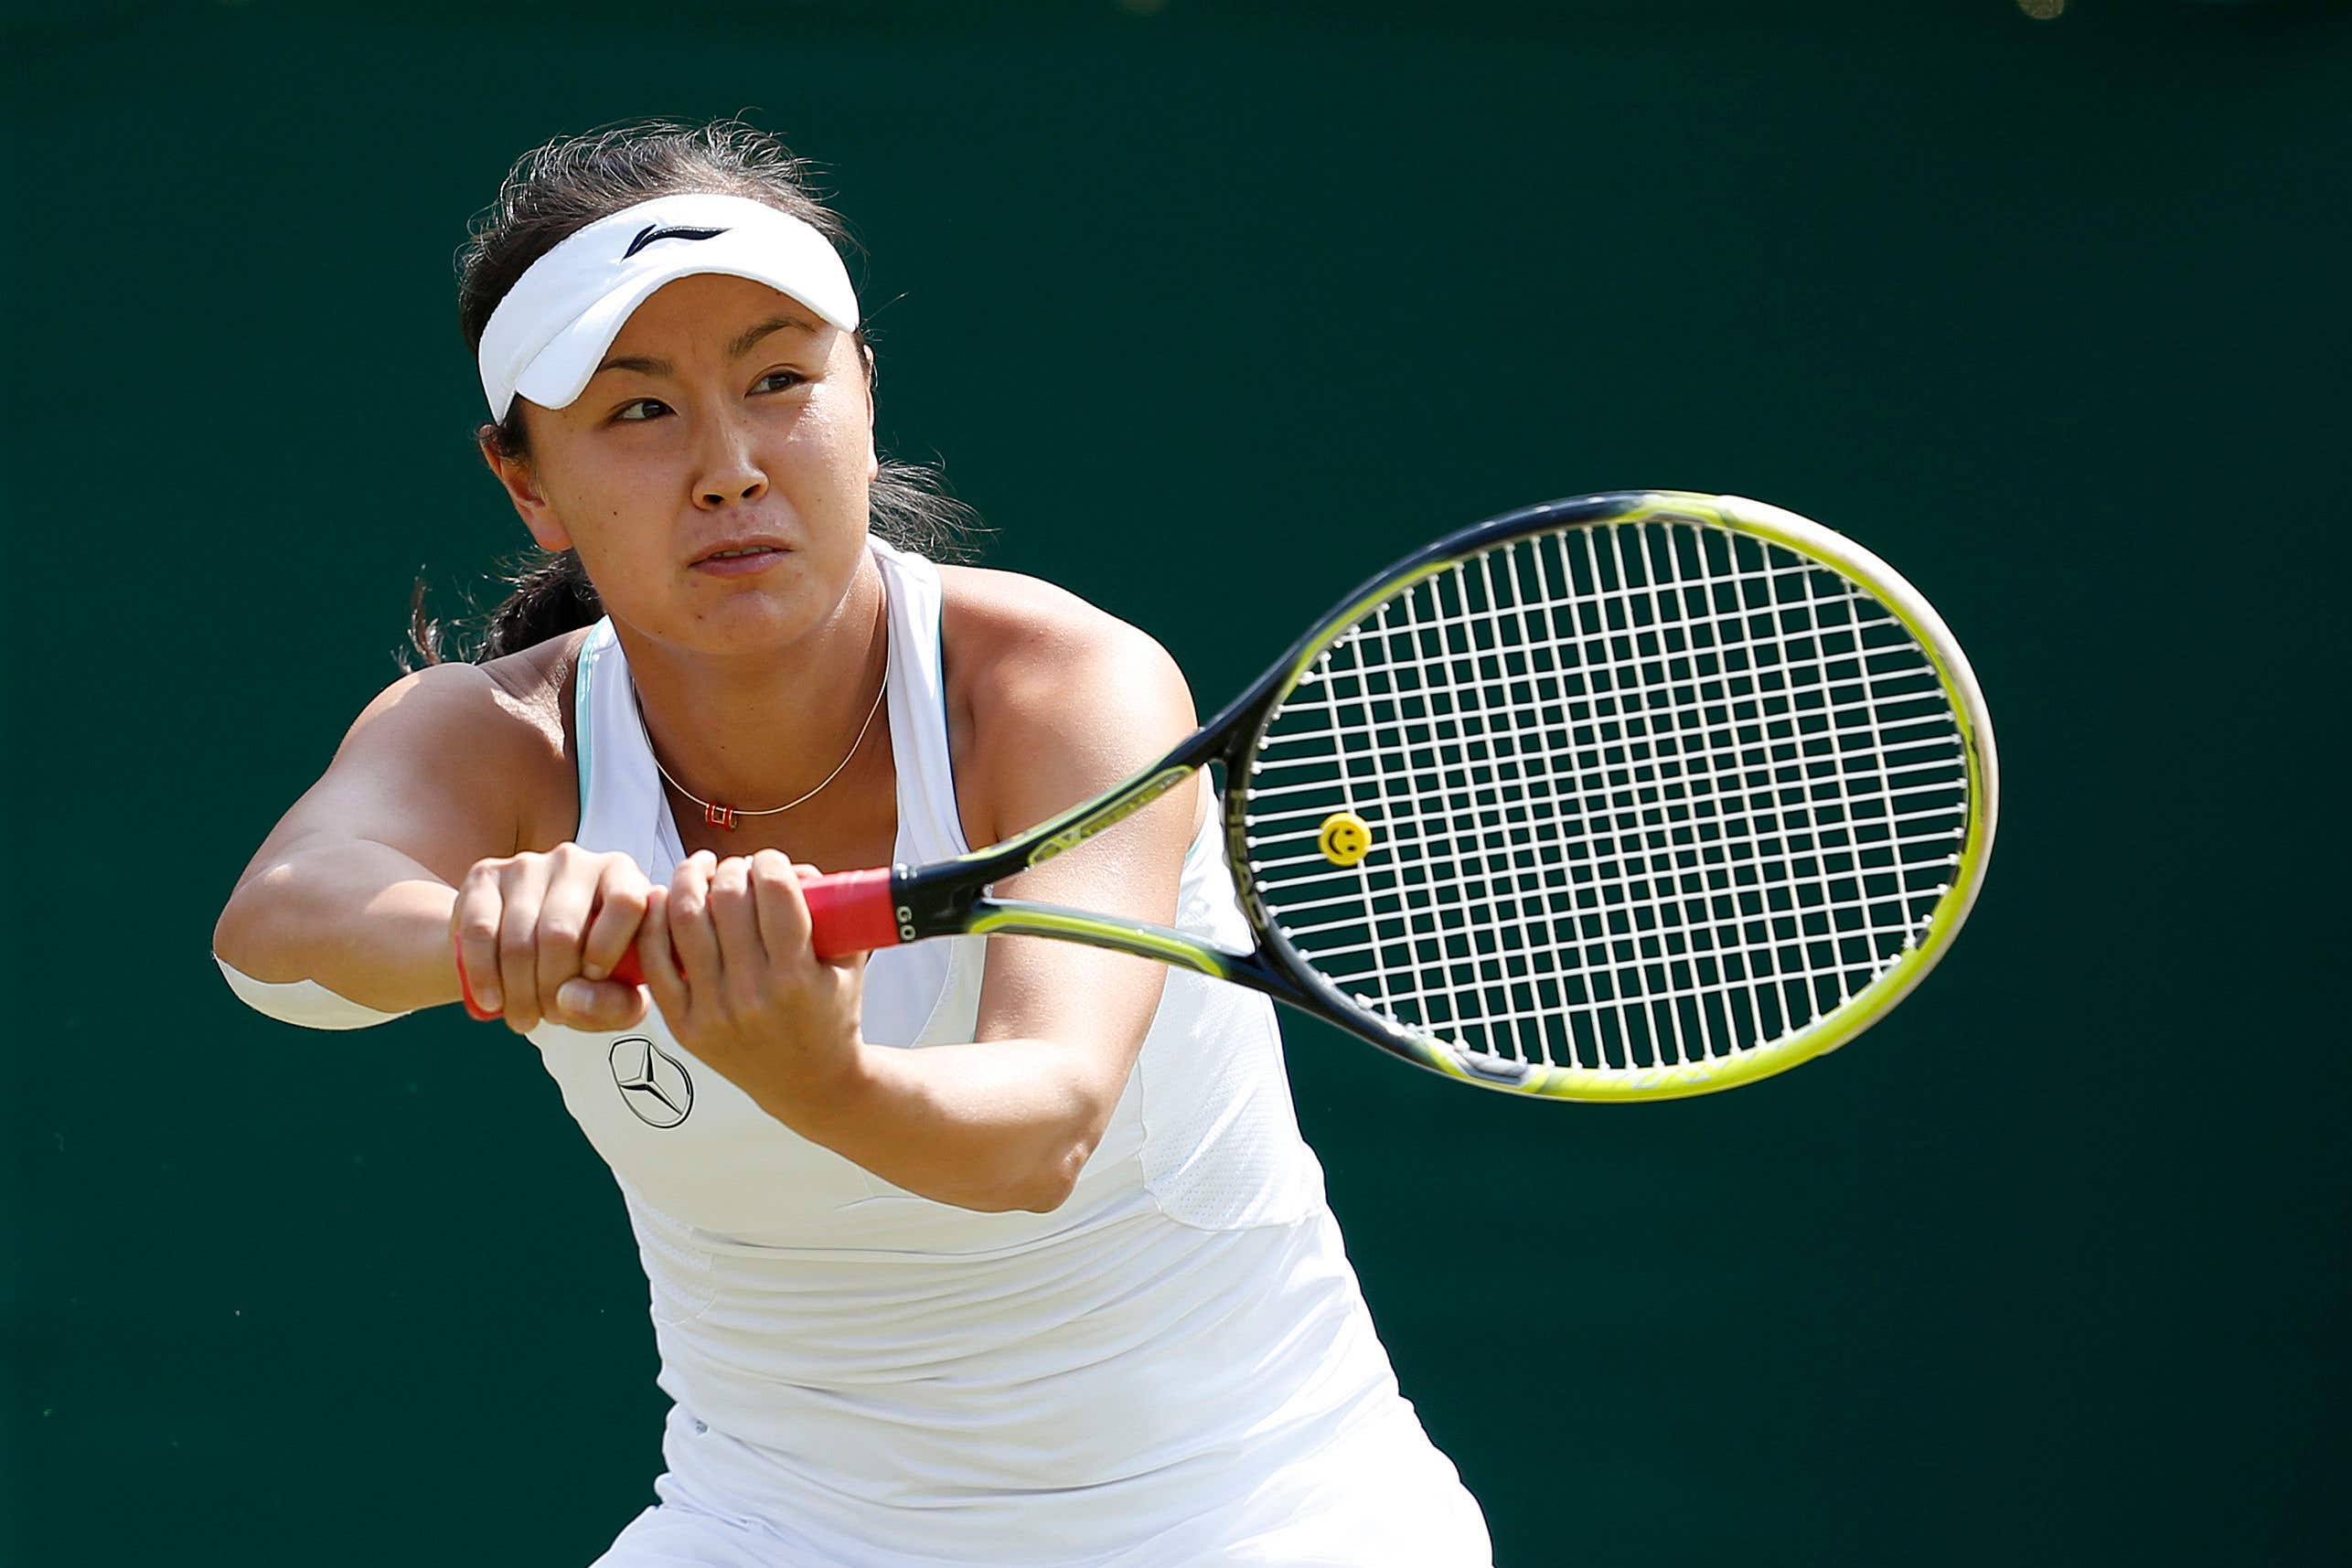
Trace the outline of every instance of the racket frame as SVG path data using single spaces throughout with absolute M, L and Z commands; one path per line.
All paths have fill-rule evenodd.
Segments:
M 1941 617 L 1893 569 L 1855 542 L 1801 516 L 1748 498 L 1669 491 L 1618 491 L 1554 501 L 1502 515 L 1434 542 L 1363 581 L 1250 687 L 1186 740 L 1118 785 L 997 845 L 925 868 L 893 867 L 887 888 L 898 942 L 959 934 L 1047 936 L 1138 955 L 1248 987 L 1341 1027 L 1405 1061 L 1469 1083 L 1534 1096 L 1588 1101 L 1645 1101 L 1686 1097 L 1750 1083 L 1834 1050 L 1863 1032 L 1907 996 L 1946 950 L 1974 903 L 1991 848 L 1997 814 L 1997 760 L 1989 718 L 1972 671 Z M 1333 642 L 1386 599 L 1465 559 L 1514 538 L 1572 527 L 1684 522 L 1751 535 L 1812 560 L 1866 589 L 1896 616 L 1929 657 L 1953 711 L 1966 762 L 1968 816 L 1951 878 L 1923 922 L 1927 933 L 1842 1006 L 1780 1037 L 1705 1061 L 1627 1067 L 1560 1065 L 1487 1053 L 1409 1030 L 1353 1000 L 1299 954 L 1267 910 L 1249 874 L 1246 830 L 1248 763 L 1277 709 Z M 1257 949 L 1236 953 L 1164 925 L 1107 918 L 1074 908 L 991 896 L 992 882 L 1049 859 L 1116 826 L 1213 764 L 1223 768 L 1222 813 L 1231 871 Z

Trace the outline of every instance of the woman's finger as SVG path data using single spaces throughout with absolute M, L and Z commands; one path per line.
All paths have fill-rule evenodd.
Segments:
M 809 944 L 810 919 L 799 884 L 804 875 L 814 875 L 814 869 L 795 865 L 780 850 L 762 849 L 751 859 L 751 879 L 759 928 L 766 953 L 779 956 L 797 953 Z
M 668 888 L 657 884 L 648 890 L 647 912 L 639 931 L 638 951 L 647 989 L 675 1031 L 683 1027 L 690 1004 L 690 993 L 678 965 L 669 933 Z
M 676 869 L 667 903 L 668 928 L 670 946 L 690 995 L 706 1000 L 719 997 L 724 967 L 710 910 L 710 880 L 716 858 L 699 852 Z
M 644 1017 L 647 1001 L 642 988 L 609 980 L 594 982 L 576 975 L 561 983 L 553 996 L 557 1009 L 554 1016 L 567 1027 L 585 1032 L 604 1032 L 628 1027 Z
M 583 940 L 581 973 L 593 981 L 603 981 L 636 941 L 646 912 L 650 885 L 642 869 L 632 859 L 617 855 L 607 859 L 598 883 L 594 911 Z
M 583 948 L 600 880 L 600 858 L 565 843 L 545 857 L 550 870 L 535 930 L 536 990 L 544 1010 L 554 1014 L 556 995 L 563 983 L 582 974 Z
M 503 1009 L 503 995 L 497 964 L 498 934 L 502 906 L 499 878 L 503 861 L 483 860 L 473 867 L 462 881 L 452 917 L 462 981 L 482 1012 L 495 1016 Z
M 544 856 L 526 855 L 508 862 L 500 875 L 501 906 L 497 971 L 503 994 L 503 1018 L 510 1029 L 526 1035 L 540 1022 L 544 1008 L 539 991 L 536 939 L 539 914 L 549 875 L 549 862 Z
M 722 965 L 727 982 L 739 991 L 756 985 L 768 962 L 763 942 L 750 882 L 751 862 L 747 858 L 732 857 L 720 861 L 712 872 L 711 890 L 711 923 L 722 954 Z M 731 998 L 737 1007 L 746 1006 L 753 998 L 739 993 Z
M 711 910 L 724 960 L 731 968 L 741 955 L 757 962 L 764 958 L 751 886 L 752 859 L 747 857 L 732 857 L 719 861 L 711 873 Z

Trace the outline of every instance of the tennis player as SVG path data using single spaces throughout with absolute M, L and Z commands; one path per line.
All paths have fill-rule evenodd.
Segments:
M 1481 1511 L 1399 1393 L 1295 1121 L 1270 1003 L 1238 987 L 1071 944 L 961 936 L 835 962 L 814 956 L 799 878 L 829 869 L 933 862 L 986 845 L 1117 783 L 1193 728 L 1188 688 L 1149 637 L 1040 581 L 928 561 L 903 529 L 924 498 L 874 448 L 874 368 L 832 216 L 775 141 L 742 126 L 654 124 L 552 143 L 519 162 L 461 257 L 460 312 L 489 404 L 481 453 L 547 560 L 497 614 L 480 663 L 432 663 L 368 704 L 324 774 L 269 835 L 219 920 L 215 952 L 238 995 L 283 1020 L 346 1029 L 460 999 L 461 965 L 478 1002 L 530 1041 L 622 1190 L 647 1275 L 669 1413 L 657 1497 L 598 1561 L 603 1566 L 1159 1568 L 1224 1563 L 1482 1568 L 1491 1556 Z M 1182 790 L 1004 891 L 1163 923 L 1246 945 L 1206 791 Z M 607 978 L 633 944 L 647 972 L 645 991 Z

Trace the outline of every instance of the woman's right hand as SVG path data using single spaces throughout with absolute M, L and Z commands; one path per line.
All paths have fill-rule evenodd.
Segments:
M 479 860 L 465 873 L 453 910 L 451 928 L 465 982 L 484 1012 L 497 1013 L 518 1034 L 527 1034 L 543 1019 L 584 1031 L 608 1031 L 634 1025 L 645 1017 L 648 1002 L 642 988 L 606 977 L 636 940 L 652 886 L 641 869 L 624 852 L 593 852 L 566 842 L 551 850 Z

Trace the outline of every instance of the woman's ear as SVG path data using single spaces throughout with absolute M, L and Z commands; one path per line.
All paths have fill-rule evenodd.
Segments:
M 863 361 L 864 379 L 869 399 L 869 454 L 868 478 L 870 485 L 878 479 L 880 465 L 875 438 L 878 418 L 875 392 L 878 368 L 871 346 L 861 343 L 858 347 Z
M 557 552 L 572 548 L 570 535 L 540 487 L 528 458 L 502 454 L 492 437 L 496 427 L 486 427 L 476 441 L 483 459 L 501 485 L 535 542 L 542 549 Z

